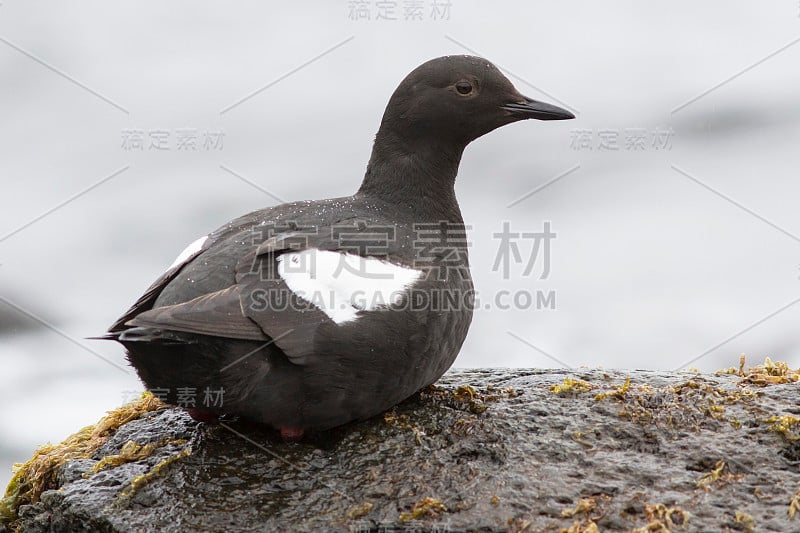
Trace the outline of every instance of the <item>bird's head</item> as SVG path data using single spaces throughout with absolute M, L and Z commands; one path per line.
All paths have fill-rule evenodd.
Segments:
M 501 126 L 524 119 L 561 120 L 574 118 L 573 113 L 554 105 L 534 100 L 521 94 L 501 71 L 489 61 L 479 57 L 464 55 L 438 57 L 426 62 L 409 73 L 394 92 L 386 108 L 381 126 L 382 130 L 389 128 L 401 138 L 409 137 L 418 141 L 435 139 L 439 142 L 453 142 L 463 146 Z

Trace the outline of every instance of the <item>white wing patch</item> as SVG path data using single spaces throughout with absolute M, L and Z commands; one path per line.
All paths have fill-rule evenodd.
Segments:
M 197 239 L 187 246 L 177 257 L 167 270 L 170 270 L 186 261 L 190 257 L 200 250 L 208 238 L 208 235 L 206 235 Z
M 380 309 L 400 302 L 404 291 L 417 281 L 424 272 L 379 259 L 332 251 L 323 251 L 314 248 L 297 252 L 290 252 L 278 256 L 278 273 L 290 289 L 300 297 L 316 306 L 338 325 L 356 319 L 358 311 Z

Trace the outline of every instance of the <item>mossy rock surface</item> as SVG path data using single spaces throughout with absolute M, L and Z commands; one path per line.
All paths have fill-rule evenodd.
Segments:
M 795 379 L 758 381 L 745 376 L 638 371 L 488 369 L 450 372 L 437 384 L 380 417 L 316 435 L 296 444 L 282 443 L 274 431 L 232 420 L 219 425 L 198 424 L 181 410 L 157 406 L 118 427 L 94 449 L 59 465 L 42 493 L 20 502 L 16 519 L 5 523 L 10 531 L 449 531 L 781 531 L 800 531 L 800 407 Z

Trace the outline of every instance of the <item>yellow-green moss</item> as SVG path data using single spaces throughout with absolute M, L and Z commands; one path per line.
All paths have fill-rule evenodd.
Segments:
M 22 505 L 36 503 L 44 490 L 56 488 L 56 477 L 59 470 L 68 460 L 88 458 L 112 436 L 118 428 L 130 421 L 138 418 L 143 414 L 164 407 L 163 403 L 147 391 L 139 399 L 111 411 L 96 424 L 85 427 L 56 445 L 48 444 L 40 447 L 27 462 L 14 465 L 14 474 L 0 503 L 0 522 L 9 522 L 16 519 L 18 508 Z
M 423 390 L 421 394 L 422 399 L 445 403 L 450 403 L 454 407 L 475 414 L 483 413 L 487 408 L 487 404 L 497 401 L 504 398 L 513 398 L 519 396 L 521 393 L 511 387 L 498 388 L 491 386 L 487 386 L 484 390 L 480 390 L 468 385 L 462 385 L 453 390 L 435 386 L 430 386 Z
M 366 515 L 373 509 L 374 505 L 370 502 L 365 502 L 353 508 L 347 513 L 347 517 L 351 519 L 357 519 L 362 517 Z
M 426 436 L 424 430 L 417 425 L 411 422 L 411 420 L 407 414 L 397 414 L 394 409 L 383 414 L 384 421 L 387 425 L 401 429 L 413 431 L 417 445 L 422 445 L 422 438 Z
M 141 445 L 132 440 L 125 443 L 119 453 L 114 455 L 106 456 L 96 463 L 92 469 L 92 473 L 96 473 L 110 466 L 118 466 L 122 464 L 143 459 L 148 457 L 157 449 L 167 445 L 185 445 L 187 441 L 183 439 L 169 440 L 163 439 L 157 443 L 152 443 L 145 445 Z M 85 474 L 84 477 L 89 477 L 89 474 Z
M 605 494 L 599 494 L 588 497 L 579 499 L 573 507 L 561 511 L 561 517 L 566 518 L 578 518 L 567 528 L 561 528 L 559 533 L 600 533 L 596 521 L 605 514 L 602 506 L 613 498 Z
M 585 381 L 571 378 L 564 378 L 563 383 L 550 386 L 549 389 L 554 393 L 558 395 L 568 393 L 572 393 L 577 394 L 590 391 L 595 388 L 595 386 Z
M 630 388 L 631 383 L 630 376 L 626 376 L 626 380 L 622 386 L 614 387 L 613 391 L 607 391 L 596 395 L 595 398 L 596 401 L 600 401 L 609 398 L 616 398 L 620 400 L 624 400 L 625 396 Z
M 734 474 L 730 472 L 730 469 L 724 461 L 720 460 L 716 464 L 713 470 L 700 477 L 695 483 L 697 487 L 706 491 L 710 490 L 715 483 L 727 484 L 740 479 L 745 476 L 742 474 Z
M 695 483 L 698 488 L 704 488 L 720 479 L 727 463 L 721 460 L 716 463 L 715 468 L 711 471 L 705 474 L 695 482 Z
M 587 514 L 597 507 L 596 497 L 580 498 L 574 508 L 570 509 L 561 510 L 561 516 L 565 518 L 571 518 L 579 514 Z
M 165 468 L 176 461 L 188 456 L 192 453 L 191 447 L 186 447 L 178 453 L 164 459 L 157 464 L 147 473 L 134 477 L 130 484 L 120 493 L 117 503 L 124 503 L 129 500 L 143 487 L 157 477 L 163 474 Z
M 440 514 L 447 511 L 447 509 L 441 501 L 435 498 L 429 497 L 425 497 L 415 504 L 410 512 L 401 513 L 399 517 L 401 522 L 406 522 L 412 520 L 416 520 L 424 517 L 431 518 L 438 518 Z
M 755 521 L 752 516 L 746 513 L 739 511 L 737 511 L 735 515 L 734 522 L 738 529 L 742 529 L 749 532 L 754 530 L 755 526 Z
M 671 507 L 661 503 L 645 506 L 645 515 L 649 523 L 642 527 L 631 530 L 631 533 L 670 533 L 678 528 L 682 528 L 688 524 L 690 515 L 689 513 L 676 506 Z
M 600 533 L 597 524 L 592 519 L 588 519 L 583 522 L 577 521 L 572 524 L 569 528 L 561 528 L 558 533 Z
M 781 434 L 787 441 L 792 442 L 800 440 L 800 436 L 793 430 L 799 426 L 800 426 L 800 418 L 792 415 L 782 415 L 778 416 L 774 416 L 766 419 L 765 422 L 773 424 L 768 428 L 772 431 Z
M 722 374 L 738 375 L 740 378 L 740 384 L 751 384 L 762 387 L 772 385 L 800 382 L 800 369 L 791 369 L 785 362 L 777 361 L 773 362 L 770 357 L 766 357 L 764 363 L 745 370 L 745 354 L 740 355 L 740 362 L 738 370 L 733 367 L 716 372 Z
M 795 515 L 800 509 L 800 488 L 794 494 L 790 502 L 788 510 L 788 514 L 790 519 L 794 519 Z

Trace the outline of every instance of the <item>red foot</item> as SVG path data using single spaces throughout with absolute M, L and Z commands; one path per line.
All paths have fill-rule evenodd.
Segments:
M 280 434 L 282 438 L 285 442 L 296 442 L 302 439 L 305 431 L 301 428 L 295 428 L 283 426 L 280 429 Z
M 193 408 L 187 408 L 186 410 L 189 415 L 195 420 L 200 422 L 209 423 L 213 423 L 218 422 L 219 416 L 213 412 L 201 409 Z

